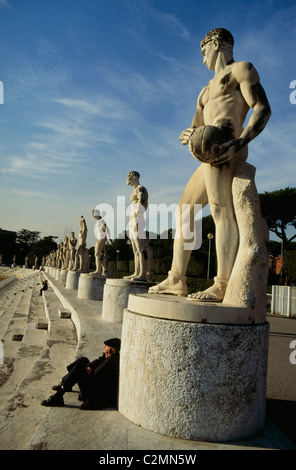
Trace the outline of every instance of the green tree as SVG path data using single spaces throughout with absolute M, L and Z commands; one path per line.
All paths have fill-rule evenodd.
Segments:
M 25 229 L 21 229 L 21 230 L 17 232 L 16 241 L 16 250 L 17 264 L 21 264 L 25 262 L 23 261 L 30 251 L 32 246 L 40 239 L 40 232 L 38 231 L 32 231 Z
M 291 243 L 296 237 L 296 233 L 289 238 L 288 239 L 287 230 L 290 226 L 296 228 L 296 188 L 291 188 L 287 187 L 287 188 L 279 190 L 260 194 L 260 200 L 262 213 L 267 222 L 269 230 L 277 235 L 282 241 L 284 250 L 289 249 Z
M 283 258 L 283 272 L 286 278 L 286 285 L 290 282 L 295 282 L 296 280 L 296 250 L 292 250 L 294 251 L 286 251 Z
M 17 232 L 16 241 L 17 244 L 21 247 L 30 247 L 40 239 L 39 234 L 40 236 L 40 231 L 32 231 L 25 229 L 21 229 L 21 230 Z
M 14 254 L 16 254 L 16 232 L 4 230 L 0 230 L 0 252 L 3 256 L 2 262 L 6 264 L 11 264 Z
M 118 256 L 120 260 L 126 261 L 134 259 L 133 258 L 133 253 L 131 245 L 128 241 L 129 240 L 125 233 L 121 234 L 121 238 L 118 238 L 114 239 L 111 245 L 107 244 L 106 243 L 106 248 L 108 259 L 108 260 L 112 261 L 116 261 L 116 260 Z
M 39 264 L 41 264 L 42 258 L 45 257 L 51 252 L 57 249 L 57 243 L 53 240 L 59 238 L 56 236 L 47 236 L 42 239 L 37 241 L 31 245 L 29 251 L 28 250 L 27 255 L 29 258 L 32 265 L 35 257 L 36 255 L 38 258 Z

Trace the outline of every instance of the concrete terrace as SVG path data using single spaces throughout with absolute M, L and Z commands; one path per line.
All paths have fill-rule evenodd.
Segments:
M 0 284 L 0 337 L 4 351 L 4 363 L 0 365 L 0 450 L 77 450 L 126 451 L 147 450 L 162 451 L 237 450 L 295 450 L 296 447 L 283 431 L 284 426 L 279 423 L 277 414 L 273 413 L 276 423 L 267 416 L 265 427 L 261 433 L 244 441 L 221 443 L 191 441 L 172 438 L 151 432 L 132 423 L 126 419 L 115 409 L 83 411 L 79 409 L 78 389 L 65 395 L 65 408 L 47 408 L 40 405 L 41 401 L 53 393 L 51 387 L 59 381 L 66 371 L 66 365 L 79 356 L 87 356 L 92 360 L 102 353 L 104 340 L 110 337 L 121 336 L 121 324 L 103 321 L 101 314 L 103 302 L 77 299 L 77 292 L 61 286 L 58 281 L 43 272 L 26 269 L 0 267 L 0 277 L 9 277 Z M 270 383 L 268 392 L 271 399 L 280 400 L 296 401 L 295 390 L 295 378 L 279 377 L 276 367 L 272 366 L 269 372 Z M 281 338 L 277 337 L 270 340 L 270 360 L 273 364 L 277 357 L 278 342 Z M 49 290 L 39 295 L 40 284 L 46 277 L 49 282 Z M 291 320 L 293 328 L 289 337 L 296 337 L 296 320 Z M 269 315 L 268 322 L 284 322 L 288 319 L 273 318 Z M 287 379 L 293 382 L 279 385 Z M 285 395 L 286 386 L 290 391 Z M 279 374 L 284 374 L 282 366 Z

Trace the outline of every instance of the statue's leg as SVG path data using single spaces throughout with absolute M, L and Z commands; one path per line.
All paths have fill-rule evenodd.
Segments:
M 216 232 L 215 236 L 217 260 L 217 275 L 214 279 L 214 284 L 209 288 L 204 291 L 189 295 L 190 299 L 206 301 L 221 301 L 223 300 L 228 281 L 234 264 L 238 248 L 239 240 L 239 234 L 233 206 L 232 191 L 232 184 L 235 167 L 235 165 L 225 164 L 216 166 L 207 165 L 204 170 L 205 179 L 208 193 L 210 209 L 215 223 Z
M 203 207 L 207 204 L 208 200 L 203 169 L 205 164 L 201 164 L 200 166 L 191 177 L 179 202 L 176 214 L 176 230 L 177 234 L 174 240 L 173 255 L 172 265 L 167 278 L 159 284 L 150 288 L 148 293 L 171 294 L 187 296 L 188 291 L 186 281 L 186 273 L 188 264 L 192 250 L 186 248 L 190 241 L 186 237 L 186 231 L 183 227 L 189 223 L 192 229 L 194 225 L 195 205 L 199 204 Z M 184 220 L 184 208 L 187 215 L 189 207 L 189 216 L 190 220 Z
M 135 238 L 133 234 L 130 237 L 130 239 L 133 251 L 134 257 L 134 273 L 130 275 L 122 277 L 125 279 L 132 279 L 137 276 L 139 275 L 139 259 L 135 241 Z
M 134 282 L 135 281 L 145 281 L 147 280 L 146 271 L 146 266 L 144 254 L 144 244 L 145 240 L 142 238 L 138 238 L 134 241 L 137 249 L 138 267 L 138 274 L 133 277 Z
M 101 239 L 98 239 L 96 243 L 95 250 L 96 269 L 95 274 L 102 274 L 102 261 L 101 256 L 102 252 L 104 249 L 105 242 L 105 238 Z

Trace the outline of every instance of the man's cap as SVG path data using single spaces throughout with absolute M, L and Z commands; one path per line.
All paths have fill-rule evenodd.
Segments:
M 118 338 L 112 338 L 105 341 L 104 340 L 104 344 L 110 347 L 114 348 L 118 350 L 120 350 L 121 342 L 122 341 Z

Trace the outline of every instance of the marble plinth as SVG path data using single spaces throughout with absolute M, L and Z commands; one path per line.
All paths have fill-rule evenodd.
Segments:
M 147 293 L 149 288 L 154 284 L 150 282 L 140 281 L 134 281 L 126 279 L 107 279 L 104 288 L 102 318 L 107 321 L 116 322 L 122 323 L 123 313 L 124 309 L 128 306 L 128 299 L 130 294 L 136 294 Z
M 237 317 L 231 306 L 225 321 L 226 309 L 219 304 L 193 303 L 181 298 L 172 300 L 167 296 L 147 295 L 130 295 L 128 305 L 124 312 L 121 341 L 121 365 L 119 395 L 119 412 L 125 417 L 136 424 L 155 432 L 177 438 L 192 440 L 203 440 L 215 442 L 244 439 L 252 436 L 261 431 L 265 422 L 265 409 L 269 324 L 265 321 L 256 323 L 249 320 L 247 311 Z M 187 311 L 190 315 L 181 317 Z
M 68 271 L 66 283 L 66 288 L 69 289 L 77 290 L 78 288 L 80 273 L 79 273 L 76 271 Z
M 81 299 L 98 300 L 103 300 L 104 285 L 106 281 L 106 277 L 101 276 L 92 274 L 81 273 L 79 278 L 78 289 L 77 297 Z
M 60 268 L 56 268 L 55 275 L 55 280 L 59 281 L 60 279 L 60 274 L 61 270 Z
M 60 274 L 59 281 L 61 286 L 62 285 L 64 288 L 66 285 L 67 275 L 68 271 L 64 269 L 61 269 Z

